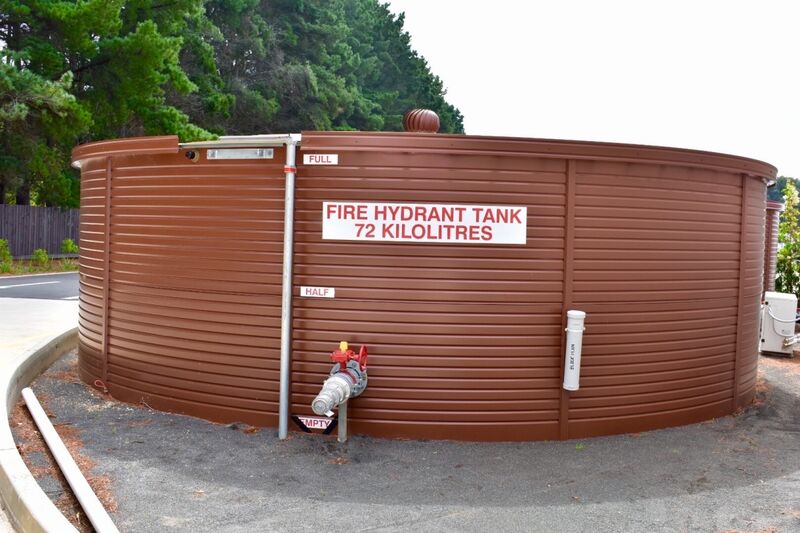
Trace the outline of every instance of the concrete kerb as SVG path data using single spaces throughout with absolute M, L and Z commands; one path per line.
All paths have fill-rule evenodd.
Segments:
M 29 277 L 34 277 L 51 276 L 69 274 L 74 273 L 78 273 L 77 269 L 70 271 L 50 272 L 38 273 L 12 274 L 4 275 L 0 276 L 0 280 L 15 279 Z
M 18 531 L 26 532 L 77 532 L 41 488 L 24 463 L 18 451 L 10 428 L 9 415 L 20 395 L 21 390 L 42 373 L 62 355 L 78 345 L 78 327 L 63 332 L 54 338 L 42 342 L 11 360 L 4 362 L 0 368 L 0 410 L 5 420 L 0 420 L 0 497 L 3 501 L 9 519 Z

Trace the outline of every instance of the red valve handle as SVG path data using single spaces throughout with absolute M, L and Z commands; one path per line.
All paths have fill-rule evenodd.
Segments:
M 367 357 L 368 359 L 367 349 L 366 345 L 362 345 L 359 352 L 358 359 L 360 366 L 362 371 L 366 370 L 367 364 Z
M 341 368 L 344 369 L 348 361 L 352 360 L 358 363 L 362 371 L 366 370 L 367 364 L 367 346 L 362 345 L 358 354 L 348 348 L 347 350 L 338 349 L 332 352 L 330 356 L 332 362 L 339 363 Z M 340 346 L 345 347 L 346 343 L 343 342 Z

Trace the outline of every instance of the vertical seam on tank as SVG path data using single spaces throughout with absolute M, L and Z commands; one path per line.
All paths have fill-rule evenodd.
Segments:
M 772 213 L 765 205 L 764 243 L 763 249 L 764 251 L 764 255 L 762 275 L 762 293 L 769 290 L 768 283 L 768 272 L 770 269 L 770 252 L 768 244 L 769 240 L 771 243 L 771 235 Z
M 769 200 L 765 197 L 765 206 L 766 218 L 764 236 L 764 242 L 765 258 L 763 268 L 763 277 L 764 281 L 762 293 L 768 291 L 775 292 L 775 276 L 778 244 L 777 240 L 780 217 L 780 208 L 769 208 Z
M 573 290 L 572 284 L 573 280 L 575 205 L 576 161 L 568 158 L 566 169 L 564 255 L 562 305 L 559 334 L 561 339 L 558 357 L 560 372 L 560 380 L 559 384 L 560 394 L 559 423 L 559 435 L 561 440 L 569 439 L 569 392 L 564 389 L 562 385 L 564 374 L 564 364 L 562 358 L 565 351 L 565 337 L 564 330 L 566 326 L 566 313 L 572 304 Z
M 735 410 L 738 405 L 739 373 L 739 362 L 743 345 L 742 338 L 743 306 L 744 301 L 743 297 L 744 287 L 745 264 L 747 231 L 748 187 L 748 180 L 747 175 L 741 174 L 742 186 L 742 193 L 740 227 L 739 268 L 737 307 L 737 322 L 736 345 L 733 364 L 733 386 L 732 409 Z
M 111 271 L 110 264 L 111 230 L 111 201 L 112 159 L 109 155 L 106 160 L 106 186 L 105 197 L 104 266 L 103 303 L 103 329 L 102 360 L 102 381 L 107 388 L 108 382 L 108 373 L 109 345 L 108 338 L 109 334 L 110 296 Z

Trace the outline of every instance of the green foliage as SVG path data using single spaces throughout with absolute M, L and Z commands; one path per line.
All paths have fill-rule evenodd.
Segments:
M 139 135 L 175 134 L 185 141 L 210 139 L 219 134 L 245 134 L 315 130 L 401 130 L 402 114 L 413 107 L 427 107 L 439 113 L 442 132 L 464 133 L 461 112 L 446 102 L 443 82 L 431 72 L 425 60 L 411 49 L 403 18 L 374 0 L 0 0 L 0 201 L 71 207 L 79 205 L 79 184 L 76 171 L 68 166 L 72 147 L 81 142 Z
M 63 254 L 79 254 L 79 248 L 73 239 L 67 238 L 62 241 L 61 250 Z
M 13 258 L 11 253 L 9 244 L 8 240 L 4 239 L 0 239 L 0 263 L 9 264 L 12 262 Z
M 40 267 L 44 267 L 48 265 L 50 261 L 47 251 L 41 248 L 39 248 L 34 250 L 31 260 L 32 264 Z
M 197 89 L 180 67 L 181 35 L 190 19 L 202 17 L 202 0 L 179 0 L 159 4 L 145 0 L 106 0 L 58 1 L 0 0 L 0 59 L 0 201 L 4 200 L 6 191 L 14 191 L 17 202 L 75 207 L 79 204 L 79 185 L 76 172 L 69 167 L 70 150 L 81 141 L 147 134 L 177 134 L 185 140 L 209 139 L 211 134 L 191 123 L 185 113 L 166 103 L 167 90 L 185 94 Z
M 786 293 L 792 293 L 800 296 L 800 198 L 794 180 L 787 179 L 783 191 L 785 202 L 785 209 L 782 214 L 779 229 L 779 238 L 780 248 L 777 255 L 776 266 L 776 291 Z
M 34 194 L 40 205 L 69 205 L 72 197 L 76 199 L 77 181 L 68 171 L 69 151 L 90 123 L 89 116 L 70 92 L 73 76 L 69 71 L 53 82 L 32 71 L 0 62 L 0 191 L 24 189 L 27 196 Z
M 206 129 L 215 130 L 220 126 L 228 134 L 246 134 L 311 130 L 402 130 L 402 115 L 411 108 L 426 107 L 439 113 L 442 132 L 463 133 L 463 119 L 459 111 L 445 101 L 442 81 L 431 73 L 424 59 L 411 49 L 409 34 L 403 30 L 404 16 L 396 16 L 375 0 L 276 0 L 210 0 L 206 5 L 208 17 L 220 34 L 206 28 L 206 43 L 211 43 L 219 64 L 218 78 L 201 73 L 209 71 L 198 57 L 209 52 L 194 45 L 195 53 L 183 56 L 183 66 L 200 88 L 197 94 L 189 95 L 192 119 Z M 232 98 L 224 100 L 225 106 L 215 105 L 220 101 L 205 94 L 208 88 L 228 94 Z M 186 42 L 198 43 L 200 39 L 187 37 Z
M 781 176 L 776 179 L 776 181 L 774 184 L 767 188 L 767 200 L 779 202 L 783 203 L 784 201 L 783 192 L 787 181 L 793 180 L 790 178 Z
M 8 240 L 4 239 L 0 239 L 0 273 L 10 273 L 12 269 L 13 262 L 13 258 L 11 253 L 9 244 Z

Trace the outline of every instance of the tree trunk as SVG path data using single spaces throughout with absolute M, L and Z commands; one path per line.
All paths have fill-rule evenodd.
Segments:
M 16 205 L 30 205 L 30 186 L 24 185 L 19 187 L 16 191 Z
M 4 180 L 0 180 L 0 205 L 1 205 L 5 204 L 6 188 L 6 184 Z

